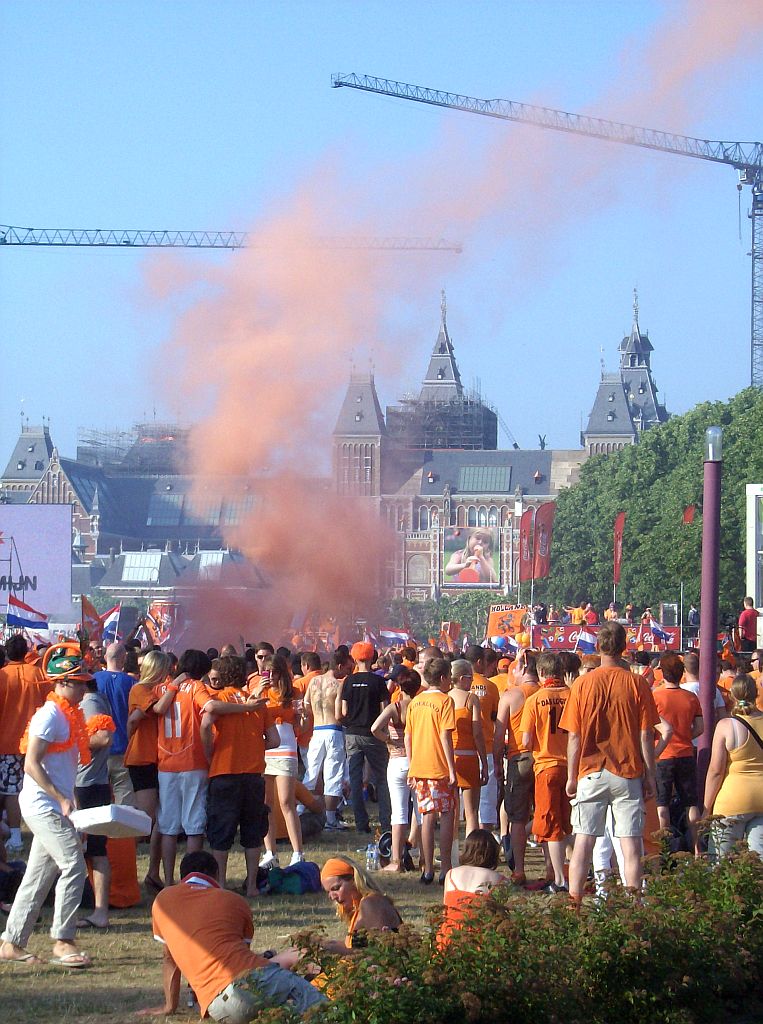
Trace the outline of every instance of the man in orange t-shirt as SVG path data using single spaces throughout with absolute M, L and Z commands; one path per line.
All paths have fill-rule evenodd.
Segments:
M 244 660 L 236 655 L 215 659 L 208 675 L 207 691 L 209 698 L 203 708 L 201 733 L 209 761 L 207 801 L 207 839 L 218 866 L 219 880 L 225 886 L 228 857 L 238 828 L 247 866 L 246 895 L 251 898 L 258 896 L 257 873 L 261 846 L 268 829 L 268 809 L 265 802 L 264 768 L 266 746 L 276 747 L 279 741 L 276 726 L 265 729 L 265 700 L 249 696 L 244 688 L 246 683 L 246 668 Z
M 26 661 L 29 650 L 27 642 L 22 634 L 14 634 L 5 645 L 8 662 L 0 671 L 0 814 L 4 806 L 11 834 L 5 848 L 10 852 L 20 851 L 23 847 L 21 835 L 21 816 L 18 797 L 24 777 L 24 759 L 19 750 L 19 742 L 35 711 L 43 705 L 52 686 L 46 679 L 39 664 Z
M 535 811 L 532 829 L 538 841 L 546 844 L 555 878 L 545 886 L 543 891 L 552 894 L 567 890 L 564 874 L 567 841 L 571 834 L 571 805 L 565 789 L 567 777 L 567 737 L 558 727 L 570 691 L 562 679 L 562 660 L 556 652 L 547 651 L 538 655 L 536 663 L 541 688 L 528 696 L 524 704 L 521 722 L 522 746 L 532 752 L 535 778 Z
M 703 733 L 704 727 L 701 705 L 696 695 L 679 687 L 685 669 L 681 658 L 672 652 L 661 655 L 660 664 L 664 684 L 652 692 L 658 712 L 672 727 L 672 737 L 659 755 L 656 764 L 656 794 L 657 810 L 661 828 L 666 829 L 670 827 L 670 805 L 674 790 L 681 803 L 682 809 L 687 809 L 690 830 L 696 851 L 696 824 L 701 815 L 698 798 L 696 763 L 693 741 Z
M 599 628 L 598 639 L 601 667 L 578 677 L 573 683 L 559 726 L 568 733 L 568 770 L 567 793 L 574 802 L 572 820 L 575 842 L 569 873 L 570 895 L 577 901 L 581 900 L 596 837 L 604 834 L 607 811 L 612 808 L 615 834 L 621 841 L 625 871 L 624 883 L 636 891 L 640 890 L 642 875 L 641 861 L 644 799 L 653 795 L 655 788 L 655 767 L 654 728 L 661 723 L 651 691 L 644 681 L 621 667 L 621 658 L 626 646 L 626 632 L 618 622 L 607 622 Z
M 464 654 L 464 658 L 472 664 L 473 674 L 471 690 L 479 699 L 482 722 L 482 729 L 488 754 L 488 781 L 480 790 L 479 823 L 481 828 L 491 831 L 495 830 L 498 817 L 498 788 L 493 751 L 494 734 L 500 696 L 497 686 L 483 674 L 485 667 L 485 651 L 480 645 L 470 645 Z
M 435 658 L 427 663 L 424 673 L 428 688 L 419 692 L 408 705 L 405 728 L 405 746 L 409 764 L 408 778 L 411 788 L 415 789 L 418 807 L 422 816 L 421 835 L 421 851 L 424 864 L 421 880 L 422 884 L 431 884 L 434 879 L 435 818 L 440 814 L 440 843 L 441 879 L 450 870 L 456 801 L 456 774 L 453 743 L 453 734 L 456 727 L 454 702 L 448 694 L 451 684 L 451 664 L 442 658 Z
M 185 856 L 180 865 L 181 883 L 166 888 L 156 896 L 152 909 L 153 937 L 164 946 L 163 984 L 165 1004 L 141 1012 L 146 1015 L 174 1014 L 178 1008 L 181 976 L 185 976 L 198 999 L 201 1016 L 221 1021 L 250 1021 L 263 1010 L 288 1004 L 300 1015 L 327 997 L 304 979 L 274 962 L 252 952 L 250 946 L 254 933 L 251 909 L 243 897 L 220 886 L 214 856 L 201 849 Z
M 178 834 L 182 831 L 187 835 L 187 851 L 191 852 L 202 849 L 206 824 L 206 800 L 208 780 L 208 759 L 201 736 L 201 716 L 209 696 L 201 680 L 211 669 L 211 661 L 207 654 L 200 650 L 190 649 L 183 653 L 178 664 L 178 674 L 173 681 L 160 684 L 155 691 L 157 698 L 161 698 L 167 690 L 174 692 L 174 698 L 160 719 L 158 731 L 158 776 L 160 804 L 157 825 L 162 837 L 162 858 L 165 884 L 173 884 Z

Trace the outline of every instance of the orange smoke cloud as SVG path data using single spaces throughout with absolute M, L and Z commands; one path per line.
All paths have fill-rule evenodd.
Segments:
M 391 165 L 350 188 L 334 164 L 318 168 L 283 207 L 252 228 L 259 247 L 238 253 L 225 266 L 209 267 L 196 277 L 165 258 L 151 274 L 157 290 L 173 299 L 191 287 L 187 310 L 179 315 L 168 359 L 179 410 L 193 426 L 188 468 L 196 477 L 196 501 L 240 499 L 243 478 L 250 479 L 257 502 L 242 522 L 226 526 L 223 540 L 244 552 L 269 583 L 240 597 L 230 590 L 204 588 L 195 596 L 193 616 L 207 624 L 211 640 L 282 634 L 299 610 L 373 620 L 384 599 L 383 567 L 392 543 L 372 502 L 363 504 L 334 494 L 326 477 L 332 432 L 352 362 L 364 368 L 372 348 L 377 369 L 401 382 L 410 378 L 406 355 L 418 343 L 399 326 L 411 304 L 431 303 L 450 258 L 321 248 L 325 236 L 365 236 L 390 232 L 453 236 L 467 245 L 460 268 L 490 257 L 508 233 L 515 244 L 515 278 L 504 291 L 544 279 L 555 247 L 574 220 L 611 201 L 619 188 L 612 170 L 631 158 L 629 149 L 521 126 L 497 125 L 491 142 L 475 149 L 473 136 L 460 130 L 467 115 L 453 116 L 435 153 L 404 167 Z M 638 72 L 648 71 L 647 80 L 636 86 L 629 66 L 620 71 L 598 113 L 656 127 L 649 114 L 683 111 L 702 94 L 695 84 L 709 71 L 749 51 L 763 29 L 763 6 L 744 2 L 727 5 L 689 3 L 682 17 L 660 27 Z M 564 183 L 564 202 L 560 202 L 560 175 Z

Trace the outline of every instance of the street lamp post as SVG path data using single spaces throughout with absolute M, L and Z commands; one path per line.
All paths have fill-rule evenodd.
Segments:
M 714 426 L 706 429 L 704 467 L 700 628 L 700 700 L 705 726 L 704 731 L 698 742 L 698 778 L 700 795 L 704 788 L 704 781 L 710 758 L 715 719 L 714 705 L 715 701 L 718 619 L 721 478 L 722 470 L 722 428 Z

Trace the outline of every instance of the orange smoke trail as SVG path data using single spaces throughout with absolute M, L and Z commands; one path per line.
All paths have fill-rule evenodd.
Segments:
M 192 287 L 201 291 L 179 317 L 169 358 L 180 409 L 193 423 L 188 468 L 197 476 L 196 500 L 241 498 L 241 478 L 251 478 L 258 502 L 244 522 L 226 528 L 224 540 L 244 552 L 271 582 L 254 597 L 206 587 L 196 595 L 194 613 L 220 639 L 280 634 L 298 608 L 369 618 L 384 596 L 380 571 L 391 544 L 374 507 L 335 496 L 323 482 L 332 429 L 353 357 L 361 366 L 371 345 L 379 370 L 407 380 L 406 354 L 414 343 L 394 325 L 389 313 L 437 292 L 444 258 L 323 250 L 315 244 L 321 236 L 381 234 L 390 231 L 460 237 L 467 245 L 464 263 L 492 255 L 508 234 L 515 244 L 515 277 L 504 292 L 547 276 L 554 248 L 575 220 L 611 202 L 619 190 L 614 170 L 633 157 L 627 148 L 524 127 L 496 125 L 489 144 L 476 148 L 470 133 L 462 133 L 465 115 L 448 119 L 442 143 L 423 161 L 383 168 L 365 181 L 362 195 L 332 164 L 317 170 L 282 209 L 254 227 L 261 248 L 241 252 L 224 268 L 207 269 L 197 277 L 165 260 L 152 276 L 164 296 Z M 685 124 L 709 88 L 706 76 L 749 52 L 763 31 L 763 6 L 753 3 L 691 5 L 659 27 L 641 59 L 626 62 L 596 113 L 660 128 L 658 115 L 676 114 Z M 564 181 L 564 204 L 558 203 L 560 175 Z

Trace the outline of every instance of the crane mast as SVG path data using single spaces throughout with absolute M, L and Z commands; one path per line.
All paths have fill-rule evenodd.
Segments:
M 739 188 L 750 185 L 752 192 L 752 205 L 750 213 L 752 234 L 751 341 L 751 384 L 763 390 L 763 143 L 710 141 L 503 99 L 483 99 L 375 77 L 353 74 L 334 74 L 331 86 L 350 88 L 535 126 L 733 166 L 739 174 Z

